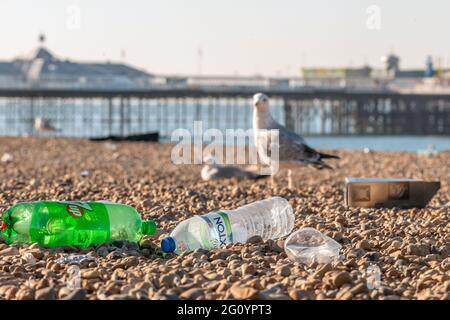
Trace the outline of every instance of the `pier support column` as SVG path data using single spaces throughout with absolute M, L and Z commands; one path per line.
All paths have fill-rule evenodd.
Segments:
M 294 130 L 295 119 L 294 118 L 292 112 L 292 105 L 291 101 L 285 100 L 283 102 L 284 106 L 285 120 L 285 125 L 288 129 L 293 130 Z
M 122 97 L 120 97 L 120 134 L 123 138 L 124 134 L 124 98 Z
M 108 135 L 112 135 L 113 116 L 113 103 L 112 99 L 114 99 L 110 97 L 108 100 L 108 115 L 107 117 Z

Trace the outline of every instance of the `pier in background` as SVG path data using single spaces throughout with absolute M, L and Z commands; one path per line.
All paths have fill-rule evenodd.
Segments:
M 39 89 L 0 89 L 0 135 L 50 135 L 70 137 L 100 137 L 110 135 L 120 136 L 152 132 L 158 132 L 161 138 L 169 138 L 172 131 L 178 128 L 191 129 L 194 121 L 203 121 L 205 128 L 216 128 L 222 130 L 236 128 L 249 129 L 252 124 L 252 114 L 251 97 L 259 88 L 162 88 L 139 90 Z M 271 100 L 272 112 L 277 120 L 298 133 L 307 135 L 450 135 L 450 94 L 424 94 L 414 93 L 408 94 L 384 90 L 318 89 L 299 88 L 282 90 L 264 90 Z M 36 127 L 36 118 L 50 124 L 49 129 Z

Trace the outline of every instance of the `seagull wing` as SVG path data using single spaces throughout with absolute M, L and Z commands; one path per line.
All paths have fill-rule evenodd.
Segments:
M 338 157 L 321 153 L 308 146 L 304 141 L 302 137 L 291 131 L 279 125 L 279 130 L 277 134 L 272 135 L 269 131 L 262 131 L 258 132 L 257 142 L 258 152 L 261 157 L 266 164 L 270 163 L 270 157 L 272 154 L 272 138 L 276 138 L 278 135 L 279 161 L 282 162 L 297 162 L 312 165 L 318 168 L 332 168 L 322 161 L 322 158 L 338 158 Z
M 278 129 L 280 132 L 280 137 L 282 136 L 289 140 L 294 141 L 300 143 L 305 143 L 305 141 L 303 137 L 302 136 L 287 128 L 278 123 L 275 123 L 272 129 Z

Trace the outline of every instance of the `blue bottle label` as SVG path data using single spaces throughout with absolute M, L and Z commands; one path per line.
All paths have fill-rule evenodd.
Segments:
M 223 212 L 213 212 L 208 214 L 201 216 L 207 223 L 210 228 L 213 229 L 216 235 L 216 239 L 212 245 L 213 247 L 217 247 L 224 246 L 228 244 L 233 242 L 233 238 L 230 221 L 227 213 Z M 208 247 L 212 244 L 204 243 L 202 244 L 206 247 Z M 206 242 L 204 239 L 202 242 Z

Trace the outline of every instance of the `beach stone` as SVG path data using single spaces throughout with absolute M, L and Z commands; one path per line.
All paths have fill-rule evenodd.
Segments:
M 25 252 L 28 253 L 32 254 L 35 259 L 39 260 L 43 258 L 44 256 L 44 254 L 41 249 L 30 249 Z
M 130 254 L 133 250 L 135 254 L 139 249 L 139 244 L 133 241 L 126 241 L 124 246 L 127 251 L 129 251 L 128 254 Z
M 383 296 L 379 299 L 384 300 L 400 300 L 400 297 L 396 295 L 389 295 L 387 296 Z
M 268 299 L 269 297 L 273 297 L 277 296 L 277 298 L 281 298 L 279 297 L 284 294 L 286 290 L 286 286 L 284 284 L 280 283 L 275 283 L 267 286 L 268 287 L 264 290 L 260 291 L 260 298 L 263 299 Z M 248 286 L 251 283 L 247 283 Z M 255 286 L 251 286 L 255 288 L 257 287 Z M 255 281 L 257 281 L 256 278 Z
M 7 290 L 3 291 L 5 292 L 3 293 L 6 299 L 9 300 L 13 299 L 16 295 L 16 294 L 19 289 L 18 287 L 14 286 L 9 286 Z
M 174 282 L 175 276 L 174 274 L 164 274 L 159 278 L 159 282 L 164 286 L 168 288 L 172 287 Z
M 98 255 L 102 257 L 106 257 L 109 253 L 108 249 L 106 247 L 102 246 L 103 247 L 99 247 L 97 250 Z
M 245 263 L 245 264 L 242 265 L 241 268 L 242 275 L 255 275 L 257 272 L 256 267 L 254 265 Z
M 80 274 L 82 278 L 90 279 L 94 279 L 101 278 L 101 276 L 98 270 L 95 269 L 91 270 L 87 269 L 89 270 L 81 270 Z
M 125 267 L 123 268 L 128 268 L 136 266 L 139 264 L 139 259 L 135 256 L 131 256 L 123 259 L 122 263 L 118 265 Z
M 218 273 L 214 272 L 206 272 L 204 275 L 204 276 L 206 279 L 211 281 L 220 279 L 221 278 L 222 278 Z
M 309 292 L 305 290 L 302 290 L 293 288 L 289 290 L 288 293 L 291 299 L 296 300 L 312 300 L 313 298 L 312 294 Z
M 7 256 L 12 256 L 19 255 L 19 250 L 15 247 L 9 247 L 0 251 L 0 256 L 4 257 Z
M 260 243 L 264 241 L 263 240 L 261 236 L 255 235 L 257 236 L 254 236 L 250 237 L 247 241 L 247 243 L 254 244 Z
M 146 300 L 148 299 L 148 295 L 146 290 L 145 289 L 141 289 L 135 288 L 129 291 L 129 295 L 133 296 L 134 297 L 138 300 Z
M 152 297 L 152 300 L 181 300 L 179 296 L 171 294 L 168 294 L 158 293 Z
M 199 288 L 193 288 L 183 292 L 180 296 L 181 298 L 189 300 L 194 300 L 199 298 L 204 295 L 205 289 Z
M 70 294 L 69 294 L 64 297 L 63 300 L 84 300 L 86 297 L 87 292 L 86 289 L 82 288 L 78 289 L 73 290 Z
M 368 289 L 365 283 L 361 283 L 359 284 L 358 284 L 352 288 L 351 287 L 350 292 L 353 294 L 351 295 L 356 295 L 361 293 L 365 293 L 369 290 Z
M 62 299 L 71 293 L 73 290 L 67 287 L 63 287 L 58 290 L 58 294 L 57 295 L 58 299 Z
M 112 295 L 106 298 L 109 300 L 134 300 L 136 299 L 132 296 L 128 294 L 114 294 L 116 295 Z
M 274 293 L 272 294 L 260 294 L 259 299 L 264 300 L 292 300 L 290 296 L 285 294 Z
M 40 289 L 35 292 L 35 299 L 38 300 L 56 300 L 56 293 L 54 288 L 42 288 L 44 289 Z
M 144 208 L 152 208 L 154 205 L 153 201 L 150 199 L 144 199 L 146 200 L 142 201 L 142 203 L 141 203 Z
M 370 243 L 366 240 L 362 240 L 357 243 L 356 247 L 359 248 L 366 250 L 370 250 L 371 248 L 371 247 Z
M 336 296 L 336 299 L 341 300 L 351 300 L 353 297 L 353 295 L 351 291 L 347 290 L 340 290 Z
M 333 268 L 331 264 L 332 263 L 328 263 L 321 265 L 314 273 L 314 277 L 316 278 L 320 278 L 320 279 L 324 276 L 326 272 L 331 271 Z
M 146 249 L 154 249 L 155 245 L 153 243 L 150 239 L 142 239 L 139 244 L 141 248 Z
M 278 252 L 279 253 L 283 253 L 284 251 L 284 247 L 279 245 L 283 242 L 277 242 L 273 240 L 268 240 L 267 243 L 270 251 Z
M 402 242 L 398 240 L 393 240 L 390 245 L 390 248 L 395 249 L 400 249 L 402 246 Z
M 214 266 L 217 267 L 217 266 L 221 266 L 223 267 L 227 265 L 226 261 L 221 259 L 216 259 L 218 260 L 214 260 L 210 263 Z
M 33 178 L 34 179 L 30 179 L 29 184 L 29 186 L 33 188 L 37 188 L 39 186 L 39 182 L 38 180 Z
M 352 283 L 352 279 L 350 275 L 347 271 L 342 271 L 340 272 L 335 272 L 332 276 L 331 280 L 334 286 L 339 287 L 340 287 L 345 284 L 350 283 Z
M 380 253 L 378 252 L 368 252 L 361 258 L 366 259 L 370 261 L 378 261 L 380 257 Z
M 248 300 L 258 299 L 260 298 L 259 291 L 253 288 L 244 286 L 232 286 L 229 291 L 234 298 L 238 300 Z
M 441 255 L 444 259 L 447 258 L 449 255 L 450 257 L 450 245 L 445 245 L 443 246 L 439 249 L 440 256 Z
M 278 268 L 276 272 L 281 276 L 283 277 L 287 277 L 291 274 L 291 270 L 289 266 L 282 266 Z
M 409 245 L 408 245 L 406 250 L 407 254 L 419 256 L 425 256 L 429 254 L 430 252 L 429 246 L 425 245 L 419 245 L 411 244 Z
M 184 267 L 188 267 L 193 265 L 193 260 L 195 259 L 191 258 L 186 258 L 188 259 L 184 259 L 181 263 L 181 266 Z
M 34 300 L 34 295 L 33 290 L 32 290 L 29 288 L 22 288 L 22 289 L 17 290 L 15 298 L 18 300 Z

